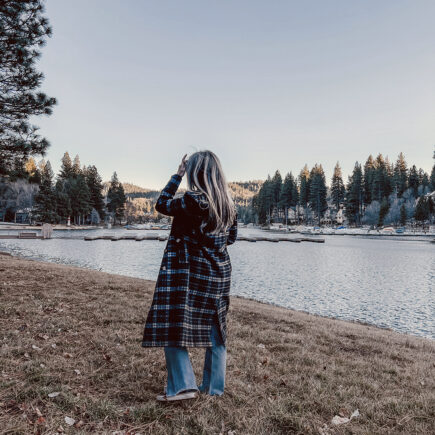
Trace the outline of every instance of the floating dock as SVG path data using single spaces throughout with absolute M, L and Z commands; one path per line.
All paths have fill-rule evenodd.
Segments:
M 262 241 L 275 243 L 282 242 L 301 243 L 301 242 L 324 243 L 326 239 L 310 237 L 312 238 L 304 237 L 300 238 L 290 237 L 278 237 L 256 236 L 238 236 L 237 241 L 257 242 Z M 144 235 L 130 235 L 110 236 L 106 235 L 96 236 L 85 236 L 84 241 L 105 240 L 117 241 L 126 240 L 132 240 L 136 241 L 153 240 L 164 241 L 168 240 L 168 235 L 148 234 Z
M 17 234 L 0 234 L 0 239 L 43 239 L 43 237 L 39 234 L 35 232 L 21 232 Z

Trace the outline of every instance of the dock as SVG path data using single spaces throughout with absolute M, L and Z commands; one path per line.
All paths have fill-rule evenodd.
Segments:
M 282 242 L 299 243 L 303 242 L 320 243 L 325 243 L 325 239 L 321 238 L 307 237 L 278 237 L 256 236 L 239 236 L 236 241 L 259 242 L 261 241 L 275 243 Z M 168 240 L 168 235 L 148 234 L 144 235 L 128 235 L 112 236 L 108 235 L 90 236 L 85 236 L 84 241 L 107 240 L 116 241 L 127 240 L 142 241 L 149 240 L 153 240 L 164 241 Z
M 39 234 L 35 232 L 21 232 L 17 234 L 0 234 L 0 239 L 43 239 L 43 237 Z

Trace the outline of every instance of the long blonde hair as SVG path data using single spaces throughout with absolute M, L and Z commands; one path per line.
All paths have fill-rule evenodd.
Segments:
M 208 220 L 202 224 L 202 228 L 207 227 L 211 233 L 215 234 L 226 230 L 233 223 L 236 213 L 235 208 L 221 164 L 217 156 L 209 150 L 195 152 L 190 156 L 186 164 L 186 172 L 188 189 L 194 192 L 198 192 L 204 194 L 208 200 L 209 210 Z

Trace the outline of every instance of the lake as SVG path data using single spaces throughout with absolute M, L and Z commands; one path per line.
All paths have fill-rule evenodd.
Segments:
M 435 246 L 426 239 L 398 240 L 387 238 L 368 238 L 352 236 L 323 236 L 327 242 L 323 244 L 278 242 L 280 243 L 239 241 L 228 247 L 233 267 L 232 284 L 232 294 L 324 316 L 365 322 L 407 333 L 435 339 Z M 113 242 L 109 240 L 83 241 L 84 235 L 105 234 L 144 234 L 144 231 L 128 231 L 124 229 L 113 230 L 56 231 L 52 240 L 0 240 L 0 249 L 28 258 L 78 266 L 119 274 L 156 280 L 166 242 L 125 240 Z M 259 230 L 242 228 L 238 233 L 248 235 L 265 234 Z

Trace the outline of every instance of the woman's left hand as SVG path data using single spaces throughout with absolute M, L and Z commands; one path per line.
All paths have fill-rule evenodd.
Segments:
M 186 165 L 187 161 L 186 159 L 187 155 L 186 153 L 183 157 L 178 169 L 177 174 L 182 177 L 184 176 L 186 169 Z

